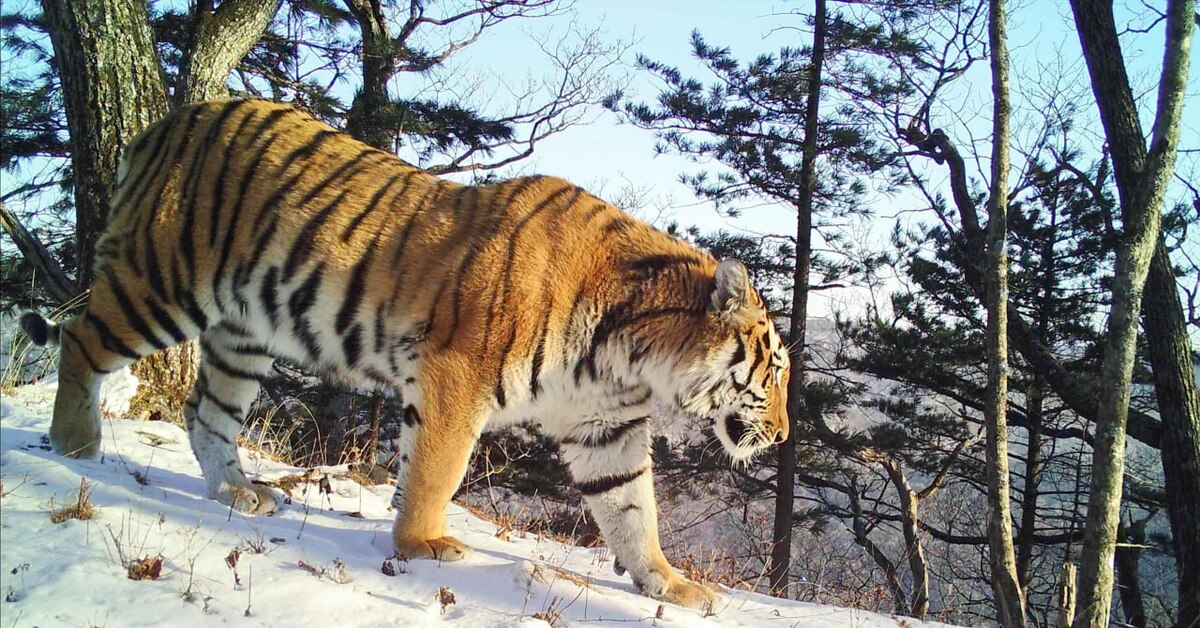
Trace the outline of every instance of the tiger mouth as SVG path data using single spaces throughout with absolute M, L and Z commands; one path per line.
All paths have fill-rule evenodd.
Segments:
M 749 426 L 735 414 L 728 414 L 724 420 L 724 425 L 726 432 L 732 441 L 740 446 L 747 434 L 751 431 Z

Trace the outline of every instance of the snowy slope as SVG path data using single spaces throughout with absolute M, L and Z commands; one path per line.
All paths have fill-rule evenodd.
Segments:
M 496 527 L 453 505 L 450 510 L 451 532 L 476 548 L 472 557 L 462 563 L 389 562 L 399 573 L 387 576 L 382 569 L 390 554 L 389 486 L 363 487 L 341 476 L 338 468 L 323 469 L 313 477 L 329 476 L 332 493 L 323 495 L 315 483 L 292 488 L 293 501 L 273 517 L 245 517 L 204 497 L 204 485 L 183 431 L 165 422 L 105 421 L 101 461 L 68 460 L 52 453 L 44 441 L 53 400 L 53 383 L 20 387 L 0 403 L 0 483 L 0 585 L 6 600 L 0 608 L 4 626 L 105 626 L 212 625 L 363 626 L 448 624 L 464 626 L 555 626 L 613 622 L 668 626 L 916 627 L 938 625 L 859 611 L 785 601 L 741 591 L 724 591 L 712 617 L 670 605 L 661 605 L 636 593 L 628 576 L 617 577 L 605 550 L 579 548 L 516 532 L 498 539 Z M 73 501 L 82 477 L 92 483 L 91 501 L 99 510 L 95 519 L 51 523 L 50 509 Z M 250 473 L 268 481 L 305 472 L 264 459 L 243 449 L 243 459 Z M 160 577 L 135 581 L 126 576 L 128 560 L 163 557 Z M 108 408 L 119 408 L 127 386 L 111 387 Z M 455 603 L 443 605 L 437 598 L 443 586 L 452 592 Z M 236 576 L 227 561 L 236 547 Z

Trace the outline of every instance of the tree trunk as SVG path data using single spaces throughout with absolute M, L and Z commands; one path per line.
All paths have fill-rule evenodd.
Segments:
M 145 3 L 139 0 L 43 0 L 42 4 L 62 83 L 66 116 L 70 136 L 75 193 L 78 270 L 75 283 L 81 287 L 90 286 L 93 276 L 95 244 L 107 221 L 110 197 L 116 182 L 119 158 L 127 142 L 167 111 L 167 97 Z
M 1019 585 L 1024 592 L 1028 589 L 1028 585 L 1035 542 L 1040 476 L 1043 414 L 1043 406 L 1045 395 L 1044 385 L 1039 381 L 1032 382 L 1026 391 L 1027 439 L 1026 455 L 1021 502 L 1021 521 L 1016 540 L 1016 569 Z
M 395 58 L 392 39 L 388 31 L 388 21 L 383 12 L 380 0 L 345 0 L 346 5 L 360 27 L 362 46 L 361 58 L 363 79 L 362 87 L 355 96 L 347 116 L 347 131 L 357 138 L 377 148 L 390 152 L 394 150 L 393 129 L 388 127 L 390 100 L 387 91 L 387 82 L 395 72 Z
M 1061 628 L 1069 628 L 1073 625 L 1075 616 L 1075 604 L 1077 595 L 1076 580 L 1076 566 L 1068 562 L 1062 566 L 1056 588 L 1057 606 L 1057 616 L 1056 627 Z
M 66 275 L 61 266 L 51 255 L 42 242 L 25 228 L 16 217 L 0 201 L 0 226 L 10 237 L 24 257 L 33 264 L 34 268 L 42 274 L 38 279 L 46 288 L 54 299 L 61 303 L 68 303 L 78 296 L 80 291 L 71 279 Z
M 1118 526 L 1125 452 L 1125 429 L 1138 322 L 1144 285 L 1156 244 L 1160 238 L 1161 209 L 1166 185 L 1171 176 L 1176 155 L 1194 12 L 1191 0 L 1171 0 L 1167 6 L 1165 51 L 1157 114 L 1152 134 L 1150 151 L 1146 149 L 1117 34 L 1111 1 L 1071 0 L 1072 9 L 1104 129 L 1110 147 L 1122 213 L 1124 231 L 1117 248 L 1112 285 L 1112 298 L 1100 385 L 1100 413 L 1097 417 L 1090 496 L 1081 556 L 1078 613 L 1074 626 L 1100 628 L 1108 626 L 1113 585 L 1113 563 Z
M 1119 544 L 1115 551 L 1115 565 L 1118 591 L 1126 624 L 1139 628 L 1145 628 L 1147 621 L 1138 571 L 1141 553 L 1141 545 L 1144 541 L 1144 531 L 1145 521 L 1141 521 L 1119 531 Z
M 915 618 L 924 619 L 929 610 L 929 581 L 928 570 L 921 539 L 918 530 L 920 498 L 910 485 L 899 460 L 888 458 L 884 463 L 884 467 L 899 497 L 901 525 L 905 546 L 905 556 L 908 560 L 912 581 L 912 600 L 909 611 Z
M 1142 317 L 1149 359 L 1153 371 L 1156 397 L 1164 433 L 1161 452 L 1167 508 L 1178 575 L 1179 612 L 1176 624 L 1181 627 L 1200 626 L 1200 490 L 1200 395 L 1197 390 L 1190 345 L 1177 285 L 1161 234 L 1155 250 L 1142 300 Z
M 1009 131 L 1008 62 L 1004 0 L 990 0 L 989 39 L 990 44 L 993 100 L 993 122 L 991 188 L 988 202 L 987 249 L 988 254 L 986 278 L 988 377 L 985 415 L 987 473 L 989 561 L 999 624 L 1006 627 L 1026 626 L 1024 595 L 1018 581 L 1012 534 L 1010 503 L 1007 414 L 1008 374 L 1007 309 L 1007 182 L 1009 165 L 1008 148 Z
M 175 107 L 185 104 L 229 97 L 227 83 L 229 75 L 261 37 L 275 15 L 281 0 L 224 0 L 214 11 L 212 0 L 204 0 L 195 4 L 192 16 L 192 39 L 189 54 L 184 55 L 184 62 L 173 99 Z
M 814 33 L 805 116 L 805 133 L 801 159 L 801 177 L 799 197 L 797 201 L 796 263 L 793 275 L 792 306 L 789 329 L 791 371 L 788 386 L 788 412 L 790 427 L 788 439 L 778 447 L 776 498 L 771 553 L 768 577 L 772 595 L 785 596 L 791 558 L 796 458 L 796 445 L 798 428 L 806 414 L 805 387 L 805 370 L 808 288 L 811 259 L 811 238 L 813 203 L 816 185 L 815 166 L 817 146 L 821 83 L 825 49 L 826 21 L 826 0 L 815 0 Z

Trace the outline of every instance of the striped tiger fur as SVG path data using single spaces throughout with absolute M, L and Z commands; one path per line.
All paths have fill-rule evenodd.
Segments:
M 739 460 L 786 438 L 787 353 L 741 263 L 715 260 L 558 178 L 530 177 L 471 187 L 437 178 L 385 152 L 375 150 L 286 105 L 252 99 L 187 105 L 154 124 L 129 145 L 122 164 L 109 223 L 97 247 L 96 276 L 84 313 L 59 327 L 32 313 L 22 320 L 32 338 L 61 340 L 60 377 L 50 436 L 54 450 L 70 456 L 94 456 L 101 442 L 97 402 L 98 378 L 151 353 L 199 337 L 202 351 L 200 375 L 183 412 L 191 443 L 213 497 L 242 511 L 267 514 L 278 507 L 273 492 L 247 480 L 235 446 L 241 423 L 275 357 L 286 358 L 356 382 L 393 388 L 402 400 L 404 431 L 393 534 L 396 550 L 411 558 L 461 559 L 469 549 L 447 533 L 445 511 L 464 474 L 471 449 L 483 428 L 530 421 L 560 442 L 574 479 L 616 558 L 644 594 L 697 608 L 714 600 L 712 591 L 675 573 L 659 547 L 649 445 L 652 408 L 713 420 L 713 430 L 728 453 Z

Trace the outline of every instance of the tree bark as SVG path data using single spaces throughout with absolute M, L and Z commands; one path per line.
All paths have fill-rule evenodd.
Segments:
M 79 290 L 72 280 L 66 275 L 61 266 L 53 257 L 38 238 L 27 231 L 17 218 L 0 202 L 0 226 L 8 234 L 24 257 L 32 263 L 41 273 L 40 280 L 53 298 L 61 303 L 69 302 L 79 295 Z
M 1119 544 L 1115 552 L 1115 561 L 1117 585 L 1126 624 L 1138 628 L 1145 628 L 1147 621 L 1138 569 L 1142 550 L 1140 546 L 1144 541 L 1144 531 L 1145 521 L 1141 521 L 1119 531 Z
M 920 498 L 910 485 L 899 460 L 892 458 L 887 458 L 883 465 L 898 495 L 899 499 L 902 532 L 905 545 L 905 556 L 908 560 L 912 581 L 911 607 L 908 609 L 914 618 L 923 619 L 929 613 L 929 575 L 922 542 L 918 530 Z
M 1035 381 L 1026 389 L 1027 409 L 1027 443 L 1021 502 L 1021 523 L 1016 539 L 1016 570 L 1019 584 L 1023 590 L 1027 590 L 1035 542 L 1040 478 L 1043 412 L 1045 392 L 1043 384 L 1039 381 Z
M 1161 209 L 1167 183 L 1172 174 L 1177 147 L 1194 12 L 1191 0 L 1171 0 L 1167 6 L 1165 50 L 1157 113 L 1148 152 L 1119 44 L 1111 2 L 1071 0 L 1071 5 L 1104 130 L 1111 149 L 1124 230 L 1116 253 L 1105 353 L 1101 370 L 1100 413 L 1097 418 L 1090 495 L 1081 557 L 1078 611 L 1074 626 L 1102 628 L 1109 624 L 1113 583 L 1113 562 L 1118 529 L 1125 450 L 1125 431 L 1137 329 L 1143 291 L 1154 249 L 1160 238 Z
M 211 0 L 196 3 L 192 16 L 193 33 L 190 54 L 184 54 L 184 62 L 173 98 L 174 106 L 229 97 L 227 83 L 229 75 L 261 37 L 276 13 L 281 0 L 225 0 L 214 10 Z
M 1073 624 L 1075 616 L 1076 588 L 1076 566 L 1068 562 L 1062 565 L 1056 589 L 1057 605 L 1057 618 L 1056 625 L 1060 628 L 1069 628 Z
M 790 425 L 789 436 L 777 449 L 777 482 L 771 553 L 768 578 L 772 594 L 785 597 L 791 560 L 793 516 L 798 428 L 806 414 L 805 373 L 808 287 L 811 261 L 811 240 L 813 201 L 816 187 L 815 164 L 817 152 L 821 83 L 825 51 L 826 23 L 826 0 L 815 0 L 814 31 L 805 117 L 805 132 L 801 158 L 801 179 L 797 204 L 796 261 L 793 277 L 792 302 L 789 330 L 791 372 L 788 384 L 788 413 Z
M 388 21 L 383 12 L 380 0 L 344 0 L 347 7 L 359 25 L 362 43 L 361 61 L 363 77 L 362 86 L 354 98 L 347 116 L 347 131 L 357 138 L 377 148 L 390 152 L 394 150 L 393 142 L 394 129 L 389 128 L 387 110 L 391 104 L 387 89 L 387 82 L 395 72 L 395 58 L 393 41 L 388 31 Z
M 79 264 L 75 283 L 79 286 L 90 286 L 93 276 L 95 244 L 107 221 L 110 197 L 116 182 L 119 158 L 127 142 L 167 111 L 166 92 L 145 4 L 137 0 L 43 0 L 42 4 L 61 80 L 70 139 L 75 187 L 76 231 Z
M 1173 533 L 1172 541 L 1178 575 L 1178 627 L 1200 626 L 1200 394 L 1197 389 L 1190 345 L 1177 284 L 1161 233 L 1155 249 L 1142 300 L 1142 319 L 1149 359 L 1153 372 L 1156 397 L 1164 433 L 1161 452 L 1168 516 Z
M 1024 596 L 1018 580 L 1013 542 L 1010 503 L 1007 414 L 1008 374 L 1007 310 L 1008 298 L 1007 275 L 1007 184 L 1009 164 L 1008 147 L 1010 105 L 1004 0 L 989 0 L 989 37 L 993 100 L 993 120 L 991 185 L 988 206 L 986 283 L 988 375 L 985 415 L 988 511 L 989 562 L 999 625 L 1007 627 L 1022 627 L 1026 625 Z

